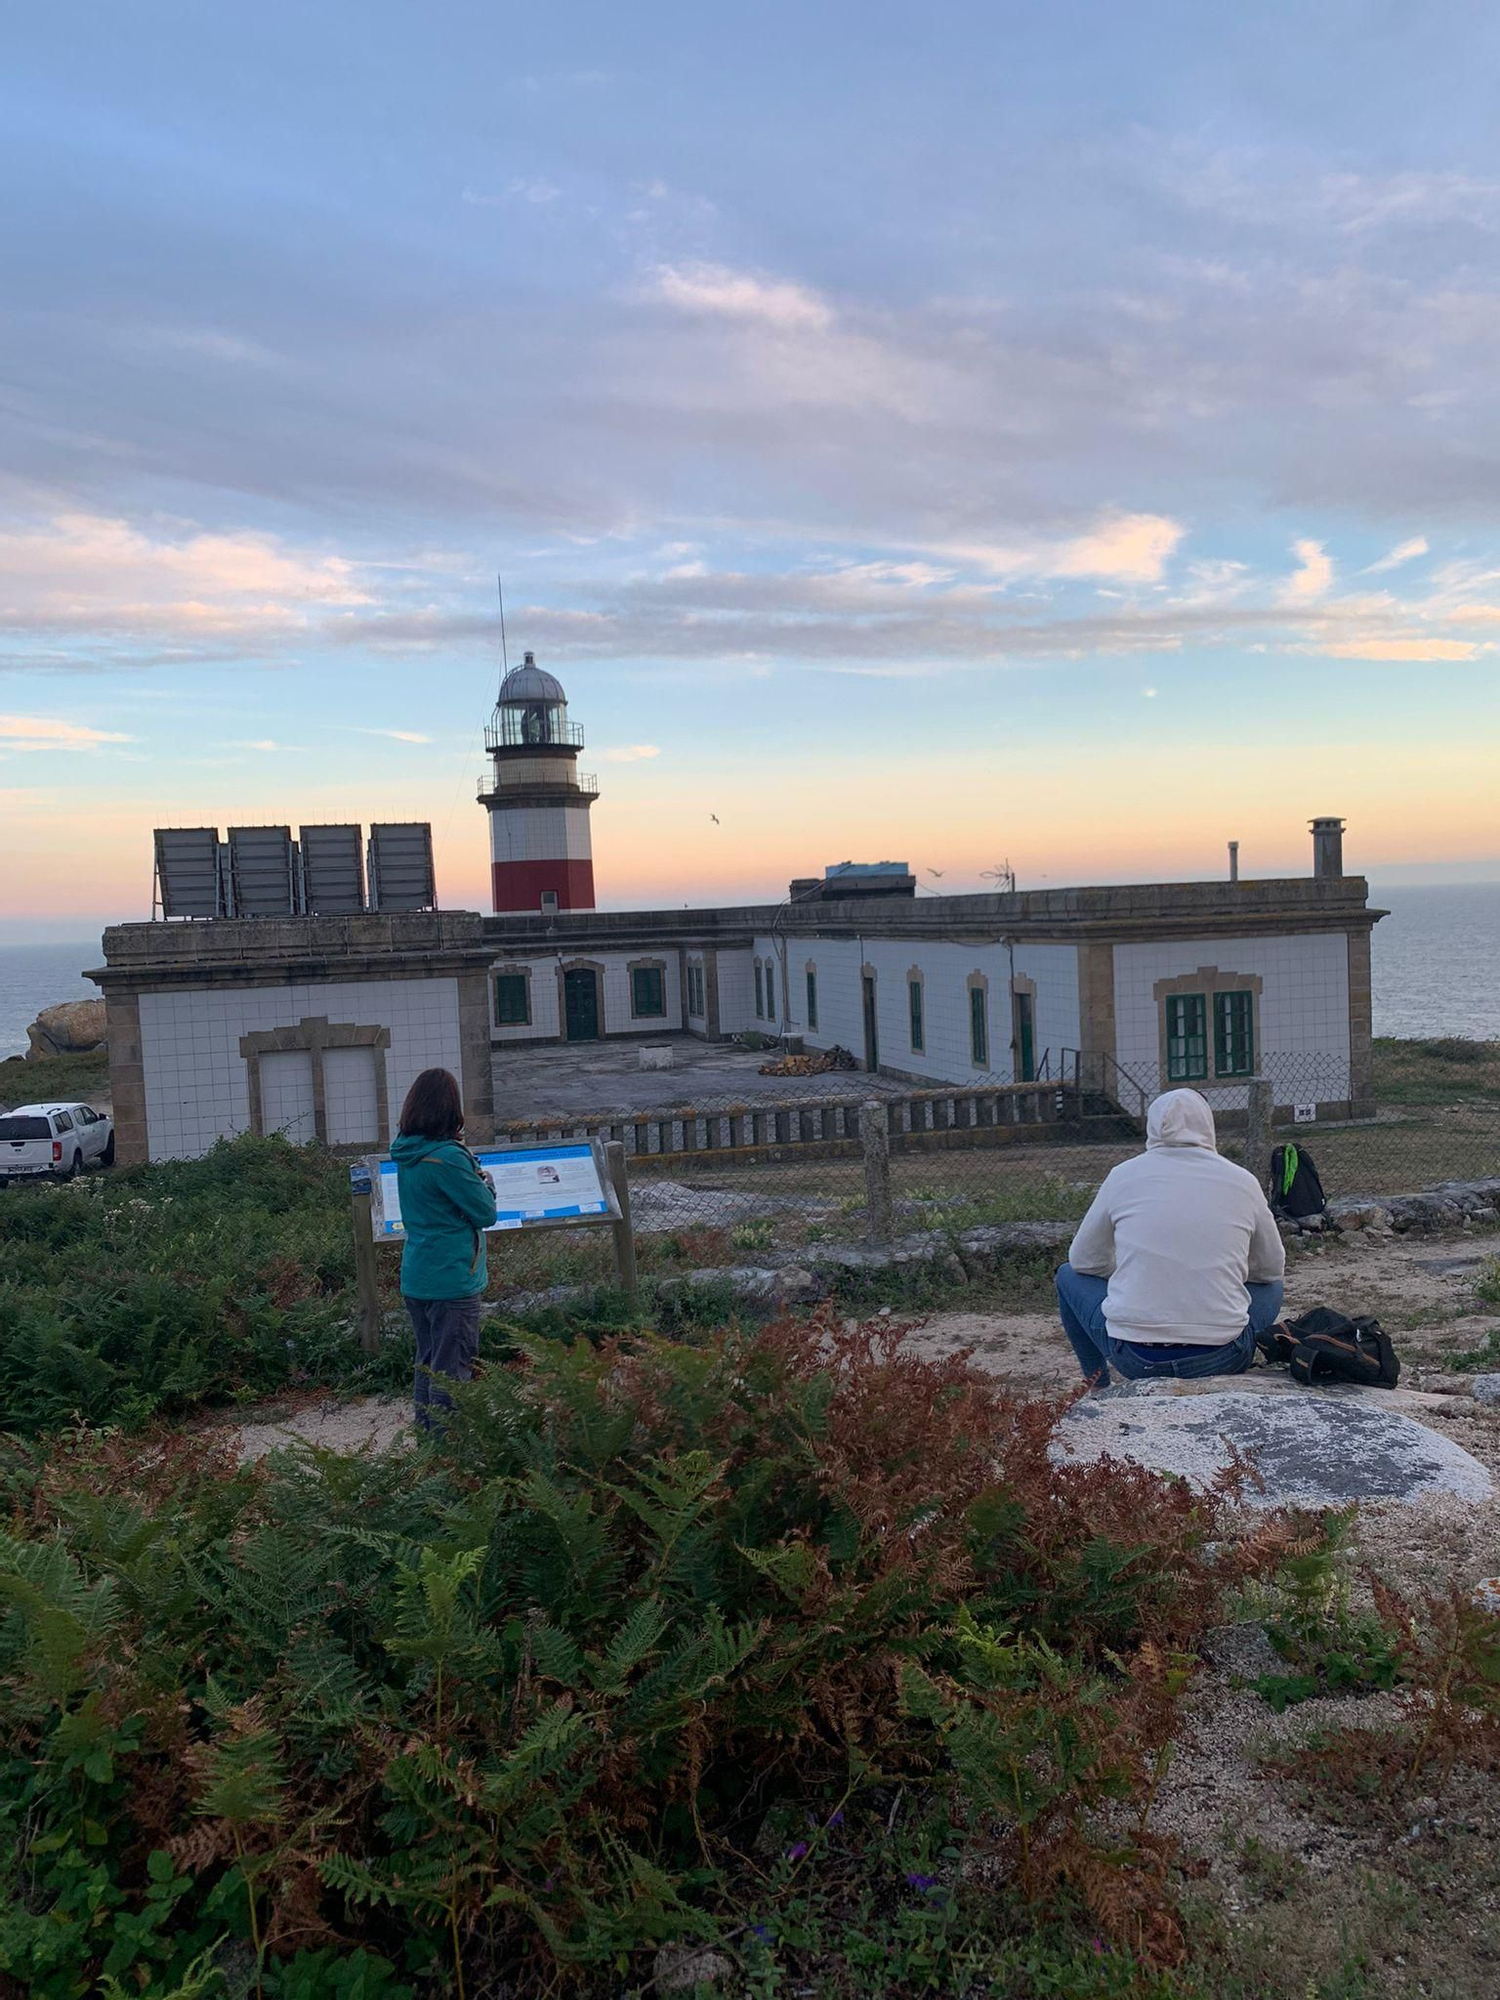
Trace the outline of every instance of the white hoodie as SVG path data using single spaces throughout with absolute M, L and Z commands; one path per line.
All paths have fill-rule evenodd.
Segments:
M 1285 1272 L 1285 1250 L 1264 1195 L 1254 1175 L 1218 1155 L 1212 1110 L 1198 1091 L 1180 1088 L 1158 1097 L 1148 1109 L 1146 1151 L 1111 1170 L 1073 1239 L 1068 1258 L 1075 1271 L 1109 1278 L 1103 1314 L 1111 1336 L 1143 1344 L 1224 1345 L 1241 1335 L 1247 1319 L 1246 1283 L 1279 1279 Z

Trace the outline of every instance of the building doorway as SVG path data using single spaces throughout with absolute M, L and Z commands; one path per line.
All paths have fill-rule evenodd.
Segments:
M 1014 1082 L 1030 1082 L 1035 1080 L 1035 997 L 1030 991 L 1013 991 L 1012 998 L 1013 1028 Z
M 873 972 L 864 972 L 862 976 L 862 1005 L 865 1052 L 865 1069 L 872 1074 L 879 1068 L 879 1053 L 876 996 L 876 978 Z
M 599 1039 L 600 1034 L 598 981 L 596 972 L 590 968 L 574 968 L 564 972 L 565 1039 L 570 1042 Z

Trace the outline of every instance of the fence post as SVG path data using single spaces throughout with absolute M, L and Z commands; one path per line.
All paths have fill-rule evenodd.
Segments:
M 635 1242 L 631 1212 L 631 1201 L 625 1149 L 621 1141 L 608 1141 L 604 1147 L 606 1167 L 611 1187 L 616 1197 L 621 1218 L 612 1225 L 618 1277 L 622 1288 L 634 1299 L 639 1293 Z
M 372 1179 L 369 1167 L 361 1163 L 350 1168 L 351 1202 L 351 1222 L 358 1303 L 357 1332 L 361 1351 L 368 1356 L 378 1352 L 380 1332 L 380 1304 L 372 1218 Z
M 865 1102 L 861 1109 L 860 1130 L 866 1188 L 867 1238 L 871 1243 L 888 1243 L 894 1233 L 890 1170 L 889 1136 L 886 1109 L 882 1101 Z
M 1270 1081 L 1260 1076 L 1250 1080 L 1248 1087 L 1245 1138 L 1245 1165 L 1262 1187 L 1266 1186 L 1270 1168 L 1273 1093 Z

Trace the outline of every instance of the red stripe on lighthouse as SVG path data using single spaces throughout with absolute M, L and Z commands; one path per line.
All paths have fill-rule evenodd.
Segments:
M 497 914 L 540 910 L 543 893 L 555 893 L 559 910 L 594 910 L 595 896 L 592 860 L 555 860 L 492 862 L 493 909 Z

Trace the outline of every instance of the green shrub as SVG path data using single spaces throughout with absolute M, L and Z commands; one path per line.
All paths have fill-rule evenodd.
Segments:
M 853 1330 L 831 1315 L 682 1345 L 649 1336 L 567 1345 L 526 1337 L 520 1359 L 462 1390 L 450 1433 L 419 1450 L 344 1458 L 314 1449 L 235 1472 L 203 1438 L 73 1433 L 0 1452 L 0 1740 L 0 1973 L 43 2000 L 98 1990 L 106 1974 L 131 1993 L 167 1993 L 237 1956 L 268 1992 L 297 1993 L 297 1952 L 363 1950 L 387 1966 L 346 1989 L 396 2000 L 399 1979 L 505 1978 L 511 1993 L 619 1991 L 661 1945 L 708 1938 L 744 1957 L 747 1912 L 817 1984 L 828 1924 L 785 1930 L 836 1837 L 873 1854 L 903 1799 L 918 1846 L 938 1814 L 1005 1897 L 1010 1990 L 1019 1994 L 1032 1910 L 1083 1917 L 1113 1982 L 1058 1974 L 1057 1993 L 1173 1994 L 1170 1979 L 1131 1968 L 1180 1961 L 1184 1941 L 1147 1817 L 1197 1643 L 1231 1592 L 1280 1554 L 1273 1530 L 1240 1547 L 1225 1536 L 1218 1501 L 1125 1465 L 1053 1466 L 1047 1450 L 1057 1406 L 1020 1404 L 964 1361 L 916 1357 L 890 1322 Z M 881 1922 L 928 1928 L 933 1906 L 898 1881 Z M 1131 1799 L 1135 1808 L 1096 1849 L 1098 1810 Z M 869 1992 L 932 1990 L 915 1973 Z
M 0 1429 L 32 1434 L 78 1420 L 131 1426 L 205 1404 L 255 1397 L 300 1384 L 374 1384 L 398 1380 L 410 1364 L 410 1349 L 399 1340 L 376 1365 L 360 1354 L 354 1334 L 353 1263 L 346 1166 L 325 1153 L 272 1139 L 244 1138 L 217 1146 L 203 1158 L 92 1177 L 72 1185 L 10 1188 L 0 1211 Z
M 1349 1581 L 1340 1561 L 1356 1519 L 1353 1507 L 1307 1520 L 1303 1543 L 1279 1566 L 1277 1603 L 1264 1628 L 1273 1646 L 1291 1671 L 1258 1676 L 1255 1691 L 1279 1714 L 1292 1704 L 1330 1694 L 1355 1694 L 1389 1690 L 1397 1683 L 1398 1640 L 1376 1612 L 1356 1612 L 1351 1608 Z

